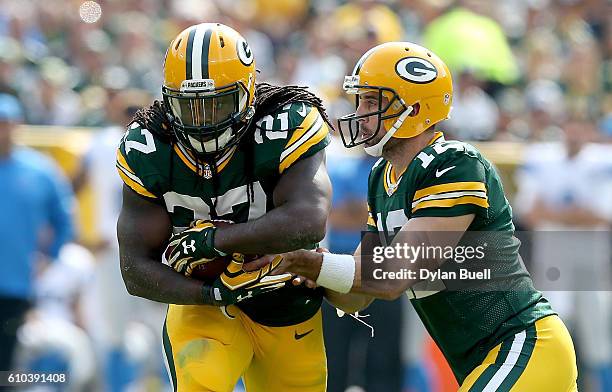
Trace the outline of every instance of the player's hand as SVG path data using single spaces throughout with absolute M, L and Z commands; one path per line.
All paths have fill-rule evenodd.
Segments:
M 196 267 L 224 254 L 218 251 L 214 247 L 214 236 L 216 229 L 214 222 L 209 220 L 195 220 L 191 225 L 189 229 L 171 236 L 168 244 L 162 255 L 162 262 L 170 266 L 178 272 L 189 276 L 192 270 Z
M 302 285 L 308 288 L 314 289 L 318 287 L 315 281 L 306 278 L 300 275 L 296 276 L 292 279 L 292 283 L 294 286 L 298 286 Z
M 314 288 L 318 287 L 315 281 L 311 279 L 309 279 L 303 276 L 297 275 L 292 281 L 293 285 L 296 286 L 303 285 L 309 288 L 315 289 Z M 316 249 L 316 252 L 319 253 L 329 252 L 329 249 L 321 247 L 320 247 Z
M 266 255 L 259 258 L 244 264 L 243 266 L 243 270 L 248 271 L 254 271 L 260 268 L 262 268 L 268 265 L 279 256 L 277 255 Z M 313 289 L 317 287 L 316 282 L 303 276 L 297 275 L 292 278 L 291 282 L 293 286 L 304 286 Z M 278 274 L 285 273 L 283 263 L 274 270 L 274 274 Z
M 299 250 L 281 254 L 282 258 L 282 263 L 276 268 L 274 273 L 291 273 L 299 276 L 308 281 L 315 282 L 319 274 L 322 262 L 322 253 L 329 251 L 324 248 L 319 248 L 315 251 L 309 250 Z M 274 256 L 265 256 L 261 258 L 248 263 L 244 265 L 244 269 L 251 271 L 262 267 L 268 264 L 272 261 Z
M 280 265 L 282 260 L 280 256 L 273 258 L 271 262 L 261 268 L 250 271 L 243 271 L 243 255 L 235 253 L 232 260 L 224 272 L 215 280 L 211 286 L 205 286 L 205 290 L 211 290 L 204 293 L 205 298 L 210 298 L 211 305 L 224 306 L 235 304 L 249 298 L 285 287 L 294 276 L 289 273 L 277 273 L 276 269 Z

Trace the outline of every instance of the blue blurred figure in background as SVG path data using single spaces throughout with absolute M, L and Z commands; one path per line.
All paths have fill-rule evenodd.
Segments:
M 375 328 L 375 337 L 371 338 L 369 329 L 354 320 L 337 317 L 335 309 L 327 304 L 323 306 L 323 319 L 325 344 L 328 357 L 328 392 L 343 392 L 350 386 L 358 385 L 369 392 L 383 391 L 387 392 L 400 391 L 402 387 L 401 332 L 402 308 L 401 300 L 391 301 L 376 301 L 362 312 L 371 316 L 364 320 Z M 367 193 L 368 175 L 375 159 L 363 154 L 348 155 L 345 151 L 336 150 L 332 147 L 327 160 L 328 171 L 333 185 L 333 207 L 330 215 L 326 243 L 331 252 L 352 254 L 361 240 L 361 231 L 365 230 L 368 215 L 366 197 Z
M 18 125 L 24 118 L 21 104 L 15 97 L 7 94 L 0 94 L 0 183 L 4 185 L 0 195 L 0 236 L 2 243 L 0 250 L 0 370 L 9 370 L 16 342 L 16 331 L 23 322 L 30 305 L 33 283 L 38 261 L 44 259 L 55 260 L 62 245 L 71 239 L 74 231 L 72 222 L 73 196 L 69 184 L 52 160 L 28 148 L 14 145 L 14 134 Z

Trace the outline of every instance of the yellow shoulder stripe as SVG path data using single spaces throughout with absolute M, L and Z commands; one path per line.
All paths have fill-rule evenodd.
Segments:
M 482 191 L 486 192 L 486 188 L 484 183 L 480 182 L 456 182 L 452 183 L 449 183 L 437 185 L 432 186 L 418 190 L 415 194 L 413 200 L 416 200 L 429 195 L 446 192 L 457 191 Z
M 123 171 L 118 165 L 117 169 L 120 176 L 126 185 L 139 194 L 150 198 L 157 198 L 157 196 L 156 196 L 150 192 L 143 186 L 132 179 L 126 174 Z
M 485 208 L 489 207 L 488 201 L 485 199 L 473 196 L 464 196 L 459 198 L 449 199 L 430 200 L 419 203 L 412 210 L 413 213 L 418 210 L 424 208 L 435 207 L 439 207 L 446 208 L 451 207 L 462 204 L 473 204 Z
M 328 125 L 324 122 L 322 124 L 316 132 L 316 133 L 306 140 L 293 151 L 284 157 L 281 155 L 282 159 L 279 166 L 279 173 L 281 173 L 288 168 L 313 146 L 323 140 L 327 135 L 329 131 Z
M 285 150 L 301 138 L 310 128 L 315 122 L 320 115 L 318 111 L 315 107 L 311 107 L 309 114 L 305 117 L 301 124 L 294 130 L 291 137 L 285 146 Z
M 116 160 L 117 158 L 117 163 L 121 166 L 126 170 L 133 174 L 135 173 L 128 164 L 120 149 L 117 149 L 117 155 Z

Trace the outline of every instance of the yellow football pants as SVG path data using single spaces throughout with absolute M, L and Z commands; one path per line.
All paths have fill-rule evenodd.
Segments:
M 220 308 L 208 306 L 169 305 L 163 332 L 164 349 L 174 392 L 199 391 L 231 392 L 242 375 L 247 392 L 320 392 L 326 389 L 327 370 L 322 328 L 321 311 L 307 321 L 295 325 L 282 327 L 267 327 L 254 322 L 234 306 L 228 307 L 228 313 L 234 316 L 233 320 L 223 314 Z
M 559 317 L 552 315 L 539 320 L 533 325 L 525 330 L 507 339 L 490 351 L 484 361 L 469 374 L 460 388 L 460 392 L 499 392 L 503 391 L 522 392 L 577 392 L 577 371 L 575 353 L 572 340 L 565 326 Z

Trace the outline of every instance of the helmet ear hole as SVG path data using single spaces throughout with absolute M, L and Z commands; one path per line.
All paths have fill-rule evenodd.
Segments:
M 420 103 L 416 103 L 412 105 L 412 110 L 410 114 L 409 115 L 410 117 L 414 117 L 418 115 L 420 111 Z

